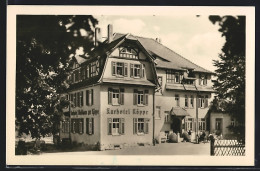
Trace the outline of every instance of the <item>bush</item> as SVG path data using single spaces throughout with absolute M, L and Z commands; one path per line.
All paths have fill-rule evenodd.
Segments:
M 184 140 L 188 142 L 192 142 L 191 141 L 190 135 L 186 132 L 185 131 L 182 135 Z
M 169 135 L 169 142 L 172 143 L 177 143 L 178 142 L 178 138 L 176 134 L 177 133 L 172 133 L 170 134 Z

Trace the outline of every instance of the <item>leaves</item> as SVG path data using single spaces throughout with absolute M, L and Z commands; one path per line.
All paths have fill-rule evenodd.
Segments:
M 217 109 L 222 108 L 224 112 L 229 113 L 233 117 L 240 123 L 244 126 L 245 118 L 245 20 L 246 20 L 245 16 L 222 16 L 224 17 L 216 16 L 210 16 L 209 19 L 213 24 L 218 23 L 220 27 L 219 31 L 221 32 L 223 37 L 225 37 L 226 41 L 219 56 L 220 60 L 215 60 L 213 65 L 217 67 L 216 73 L 217 75 L 217 81 L 214 85 L 214 87 L 218 92 L 218 97 L 217 102 L 213 103 L 212 109 Z M 220 102 L 223 105 L 220 108 Z M 244 130 L 239 133 L 243 134 Z
M 72 54 L 75 54 L 76 49 L 82 46 L 86 54 L 93 46 L 93 29 L 98 21 L 91 16 L 82 16 L 64 15 L 60 16 L 48 15 L 17 15 L 17 42 L 16 47 L 17 51 L 16 64 L 16 123 L 19 127 L 20 134 L 23 133 L 29 134 L 30 133 L 33 138 L 39 138 L 53 132 L 55 123 L 58 123 L 64 103 L 60 101 L 61 94 L 68 86 L 66 79 L 71 69 L 68 67 L 71 59 L 68 57 Z M 86 34 L 79 34 L 83 29 Z

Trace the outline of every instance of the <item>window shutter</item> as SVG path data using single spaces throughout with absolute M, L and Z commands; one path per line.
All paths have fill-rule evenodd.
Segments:
M 89 106 L 89 90 L 86 90 L 86 105 Z
M 122 118 L 120 119 L 121 125 L 120 123 L 121 131 L 120 129 L 122 135 L 123 134 L 125 133 L 124 122 L 124 118 Z
M 128 63 L 124 63 L 124 76 L 127 77 L 128 75 Z
M 199 104 L 198 108 L 202 107 L 201 106 L 201 98 L 198 98 L 198 106 Z
M 206 96 L 205 99 L 205 108 L 208 107 L 208 96 Z
M 80 92 L 78 92 L 77 95 L 77 106 L 80 107 Z
M 136 89 L 134 89 L 133 100 L 133 105 L 137 105 L 137 98 L 138 90 Z
M 86 118 L 86 134 L 89 134 L 89 118 Z
M 124 89 L 122 87 L 120 90 L 120 99 L 119 97 L 120 102 L 118 102 L 122 105 L 124 105 Z
M 84 119 L 82 117 L 81 121 L 82 123 L 81 127 L 82 125 L 80 132 L 83 133 L 84 133 Z
M 108 104 L 112 104 L 112 97 L 113 89 L 112 88 L 108 88 Z
M 94 134 L 94 118 L 92 118 L 92 134 Z
M 136 134 L 137 132 L 137 118 L 133 118 L 133 134 Z
M 91 105 L 95 104 L 94 103 L 94 92 L 92 88 L 91 90 Z
M 112 61 L 112 75 L 116 75 L 116 63 Z
M 134 71 L 133 64 L 130 64 L 130 77 L 133 77 L 134 73 Z
M 112 119 L 110 118 L 108 118 L 108 124 L 107 122 L 108 130 L 108 135 L 111 135 L 112 133 Z
M 80 105 L 83 106 L 83 91 L 81 91 L 81 98 L 80 96 L 81 101 Z
M 149 133 L 149 119 L 145 119 L 145 128 L 144 133 L 147 134 Z
M 74 107 L 78 106 L 77 105 L 77 95 L 76 97 L 77 93 L 74 93 Z
M 148 100 L 149 94 L 149 90 L 145 90 L 145 100 L 144 98 L 145 102 L 144 101 L 145 105 L 148 105 Z
M 89 126 L 88 130 L 88 134 L 91 135 L 92 133 L 92 126 L 93 122 L 92 124 L 92 118 L 89 118 L 89 125 L 87 126 Z
M 142 77 L 145 77 L 145 64 L 142 64 L 141 67 L 141 71 L 142 73 L 141 72 Z

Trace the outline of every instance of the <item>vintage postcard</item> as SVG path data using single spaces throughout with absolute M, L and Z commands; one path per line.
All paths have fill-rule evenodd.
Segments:
M 255 11 L 255 7 L 188 7 L 160 6 L 25 6 L 8 5 L 7 10 L 7 92 L 6 134 L 7 165 L 65 165 L 102 166 L 106 165 L 151 166 L 254 166 L 254 111 Z

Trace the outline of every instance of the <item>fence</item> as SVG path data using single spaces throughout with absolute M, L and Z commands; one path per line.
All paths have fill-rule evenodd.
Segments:
M 210 150 L 211 156 L 244 156 L 245 154 L 245 145 L 242 141 L 234 140 L 218 140 L 212 139 L 214 140 L 211 140 Z

